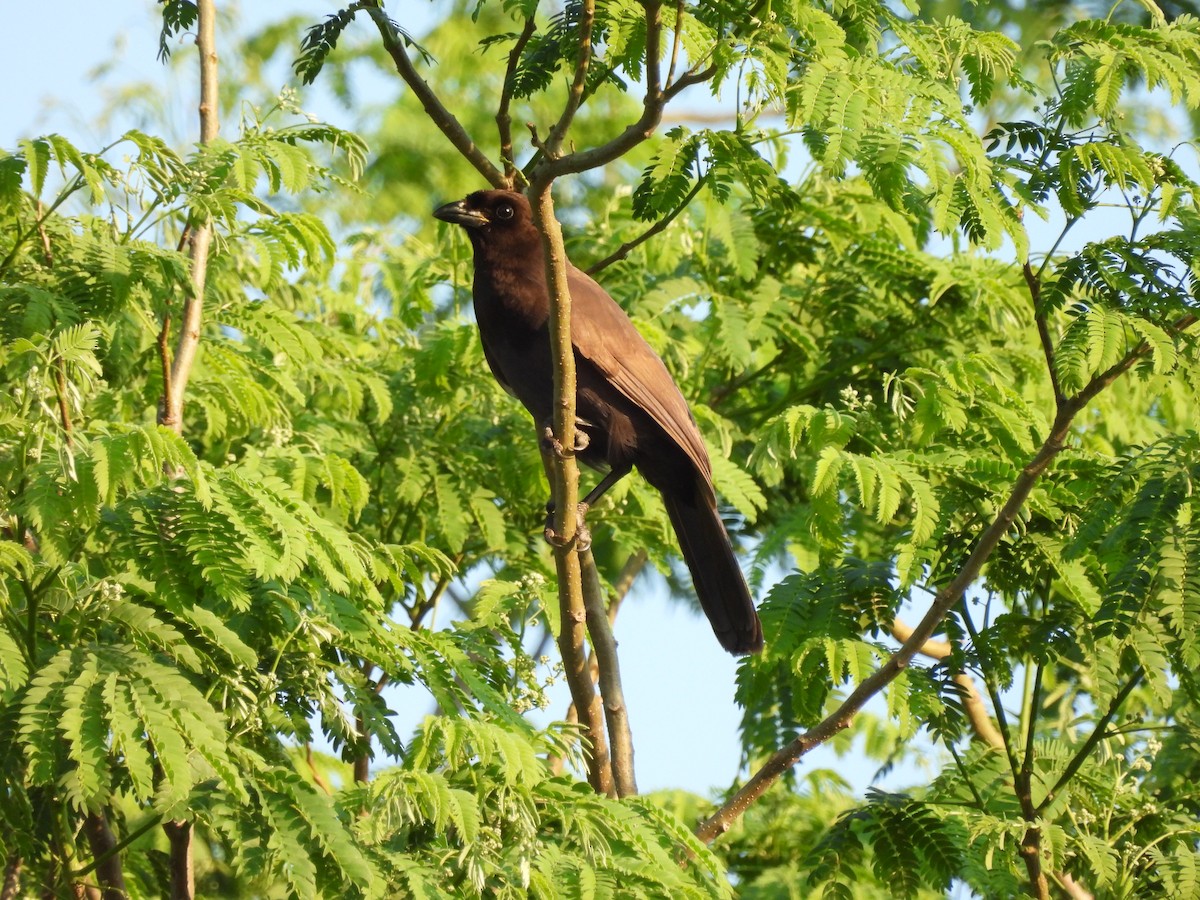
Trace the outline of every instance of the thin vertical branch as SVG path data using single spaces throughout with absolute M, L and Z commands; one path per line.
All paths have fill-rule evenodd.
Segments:
M 183 426 L 183 403 L 186 388 L 199 346 L 203 317 L 204 296 L 212 234 L 212 220 L 206 216 L 203 220 L 190 222 L 191 290 L 184 304 L 178 339 L 168 387 L 164 386 L 164 396 L 160 409 L 159 422 L 182 434 Z M 215 139 L 219 131 L 218 66 L 215 32 L 215 0 L 198 0 L 197 44 L 200 70 L 200 101 L 199 106 L 200 142 L 203 146 Z
M 667 86 L 672 84 L 680 51 L 685 10 L 684 0 L 677 0 L 675 11 L 672 48 L 666 82 Z
M 1041 687 L 1044 667 L 1039 663 L 1035 669 L 1032 689 L 1027 710 L 1025 746 L 1020 767 L 1015 773 L 1014 786 L 1023 817 L 1028 825 L 1021 839 L 1018 852 L 1025 864 L 1030 884 L 1030 894 L 1040 900 L 1049 900 L 1049 885 L 1042 863 L 1042 838 L 1041 829 L 1037 822 L 1038 812 L 1032 800 L 1032 780 L 1037 710 L 1041 702 Z
M 593 650 L 591 658 L 596 665 L 611 749 L 611 763 L 615 790 L 618 797 L 632 796 L 637 794 L 633 757 L 632 735 L 621 680 L 617 650 L 599 576 L 590 550 L 580 551 L 582 574 L 582 583 L 588 633 Z M 589 665 L 588 678 L 592 678 Z
M 36 205 L 37 223 L 37 231 L 40 238 L 43 256 L 45 262 L 48 267 L 53 267 L 54 263 L 52 248 L 48 233 L 45 227 L 46 216 L 42 202 L 39 198 Z
M 194 213 L 186 231 L 190 228 L 189 251 L 191 264 L 190 275 L 190 291 L 184 303 L 176 349 L 168 377 L 164 378 L 164 389 L 158 421 L 182 435 L 184 395 L 200 344 L 209 257 L 213 234 L 212 218 L 206 214 L 198 222 Z M 216 0 L 197 0 L 197 44 L 200 86 L 199 119 L 199 142 L 203 147 L 217 138 L 219 130 L 218 57 L 216 47 Z M 194 870 L 192 850 L 193 829 L 190 822 L 179 820 L 162 823 L 170 845 L 169 859 L 170 891 L 171 900 L 190 900 L 194 895 Z M 166 337 L 170 320 L 167 316 L 159 339 L 160 359 L 165 368 L 167 362 Z
M 595 0 L 583 0 L 580 13 L 576 68 L 563 113 L 551 130 L 542 148 L 548 159 L 557 158 L 564 138 L 584 97 L 587 75 L 592 57 L 592 38 L 595 15 Z
M 496 119 L 500 141 L 501 155 L 507 188 L 524 187 L 524 175 L 516 165 L 512 136 L 510 107 L 517 67 L 524 49 L 536 29 L 535 17 L 531 15 L 527 18 L 523 29 L 509 54 Z
M 579 501 L 579 472 L 574 453 L 576 442 L 576 373 L 570 326 L 571 305 L 566 272 L 566 258 L 560 227 L 554 215 L 549 179 L 537 179 L 531 184 L 530 197 L 534 223 L 542 238 L 547 280 L 550 291 L 550 328 L 554 394 L 553 435 L 557 452 L 546 452 L 546 465 L 555 505 L 553 546 L 557 572 L 561 623 L 558 643 L 566 677 L 590 750 L 588 758 L 589 780 L 595 790 L 609 795 L 614 792 L 607 740 L 601 722 L 603 715 L 601 699 L 588 676 L 584 645 L 586 619 L 580 559 L 576 551 Z
M 613 592 L 607 607 L 607 618 L 610 629 L 614 624 L 622 603 L 636 578 L 648 562 L 648 553 L 644 548 L 640 548 L 629 557 L 612 586 Z M 600 668 L 595 652 L 588 657 L 588 677 L 594 683 L 599 682 Z M 562 757 L 551 756 L 547 762 L 555 775 L 562 772 Z M 578 714 L 573 701 L 569 706 L 564 720 L 573 724 L 578 723 Z
M 163 385 L 163 393 L 159 403 L 158 421 L 165 424 L 167 410 L 175 409 L 174 395 L 171 376 L 171 367 L 170 334 L 171 316 L 169 312 L 164 315 L 163 322 L 157 340 Z
M 57 403 L 59 409 L 60 421 L 65 437 L 66 446 L 70 449 L 73 445 L 73 429 L 69 406 L 67 384 L 64 369 L 65 365 L 62 359 L 58 358 L 53 361 Z
M 1036 325 L 1042 347 L 1055 400 L 1056 406 L 1061 407 L 1065 398 L 1059 381 L 1055 359 L 1053 343 L 1041 301 L 1041 286 L 1039 278 L 1034 272 L 1030 263 L 1025 260 L 1022 270 L 1032 301 Z

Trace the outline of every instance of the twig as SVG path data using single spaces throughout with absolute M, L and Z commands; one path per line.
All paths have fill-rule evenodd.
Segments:
M 578 173 L 600 166 L 619 158 L 652 135 L 661 120 L 664 106 L 669 99 L 688 86 L 705 80 L 716 71 L 715 66 L 687 73 L 667 90 L 662 90 L 660 74 L 661 18 L 661 2 L 650 0 L 646 5 L 646 92 L 643 102 L 643 111 L 638 120 L 625 128 L 619 135 L 602 145 L 553 159 L 544 159 L 537 168 L 548 182 L 561 175 Z
M 1030 263 L 1026 260 L 1023 264 L 1023 272 L 1033 304 L 1035 321 L 1044 354 L 1056 404 L 1059 408 L 1065 399 L 1059 380 L 1055 360 L 1053 343 L 1044 310 L 1041 305 L 1041 284 Z
M 523 29 L 509 54 L 496 119 L 499 135 L 502 159 L 507 187 L 511 188 L 525 185 L 524 175 L 516 165 L 512 139 L 510 107 L 516 71 L 522 52 L 536 29 L 535 19 L 532 15 L 527 18 Z
M 613 584 L 613 594 L 607 606 L 607 617 L 610 628 L 614 624 L 621 605 L 637 576 L 643 569 L 648 559 L 648 552 L 643 548 L 639 548 L 628 559 Z M 599 680 L 599 664 L 593 652 L 588 659 L 588 676 L 594 684 Z M 553 754 L 548 760 L 548 764 L 554 774 L 560 774 L 562 770 L 562 758 Z M 573 701 L 568 707 L 564 720 L 573 724 L 578 722 L 578 714 Z M 540 651 L 533 656 L 540 655 Z
M 191 265 L 191 290 L 184 303 L 181 327 L 169 379 L 165 382 L 158 422 L 182 434 L 184 395 L 200 342 L 208 261 L 212 238 L 212 219 L 206 216 L 203 221 L 191 223 L 190 249 Z M 219 130 L 218 72 L 215 33 L 216 14 L 214 0 L 198 0 L 197 44 L 200 70 L 200 101 L 199 106 L 200 144 L 208 144 L 217 137 Z
M 504 173 L 495 167 L 470 137 L 459 121 L 438 99 L 428 84 L 416 71 L 395 28 L 383 9 L 374 4 L 366 8 L 380 33 L 385 49 L 393 61 L 399 74 L 421 103 L 426 113 L 463 156 L 494 188 L 504 188 L 508 185 Z
M 1126 699 L 1141 682 L 1145 671 L 1139 666 L 1124 687 L 1111 700 L 1108 708 L 1084 743 L 1070 761 L 1054 784 L 1036 808 L 1037 813 L 1042 813 L 1057 797 L 1059 793 L 1076 773 L 1099 743 L 1106 735 L 1108 726 Z
M 588 549 L 581 552 L 582 584 L 588 634 L 593 650 L 590 661 L 595 661 L 611 749 L 611 764 L 615 790 L 618 797 L 632 796 L 637 794 L 633 757 L 633 746 L 627 706 L 624 699 L 616 643 L 613 637 L 608 610 L 604 601 L 604 593 L 592 554 Z M 589 682 L 592 677 L 589 666 Z
M 585 734 L 591 746 L 588 757 L 589 781 L 598 793 L 615 793 L 605 731 L 600 725 L 603 714 L 601 700 L 588 676 L 584 648 L 586 613 L 583 596 L 581 564 L 576 548 L 579 470 L 572 451 L 575 446 L 576 380 L 570 325 L 570 295 L 567 287 L 566 260 L 560 227 L 554 215 L 549 178 L 535 178 L 529 189 L 534 224 L 542 238 L 550 297 L 550 327 L 554 396 L 553 435 L 563 449 L 560 453 L 547 453 L 544 459 L 555 505 L 554 528 L 556 538 L 553 542 L 558 581 L 561 624 L 558 644 L 566 678 Z
M 73 445 L 72 426 L 67 395 L 67 386 L 64 369 L 65 365 L 62 359 L 58 358 L 53 362 L 56 390 L 56 395 L 61 424 L 65 435 L 66 446 L 69 450 Z
M 1000 749 L 1004 748 L 1004 740 L 987 710 L 973 678 L 965 672 L 957 672 L 951 678 L 963 691 L 963 706 L 974 733 L 979 739 L 990 746 Z M 953 646 L 948 642 L 929 640 L 918 650 L 922 655 L 935 659 L 945 659 L 953 653 Z M 903 643 L 912 633 L 912 627 L 897 618 L 892 625 L 892 634 Z
M 305 760 L 314 783 L 318 787 L 328 796 L 333 796 L 333 789 L 326 778 L 317 767 L 313 755 L 312 747 L 311 743 L 306 741 L 304 745 L 305 753 Z
M 358 714 L 355 718 L 355 729 L 358 736 L 366 741 L 367 746 L 362 753 L 355 756 L 352 763 L 352 778 L 355 783 L 366 785 L 369 781 L 369 769 L 370 761 L 369 738 L 366 734 L 365 716 Z
M 171 376 L 171 357 L 169 344 L 171 317 L 169 312 L 164 315 L 163 323 L 157 339 L 163 383 L 163 393 L 160 399 L 160 407 L 158 417 L 160 423 L 165 422 L 167 411 L 174 408 L 174 397 Z
M 983 681 L 994 708 L 1000 739 L 999 749 L 1003 749 L 1015 780 L 1018 769 L 1018 763 L 1012 747 L 1011 732 L 999 690 L 993 680 L 986 676 L 991 664 L 989 659 L 990 653 L 982 642 L 971 618 L 967 602 L 965 596 L 960 599 L 961 619 L 980 658 Z
M 681 46 L 683 16 L 685 11 L 684 0 L 677 0 L 675 14 L 672 49 L 666 82 L 668 86 L 672 84 Z
M 576 68 L 563 113 L 552 128 L 542 149 L 549 160 L 557 158 L 565 136 L 583 99 L 588 71 L 592 57 L 592 36 L 595 14 L 595 0 L 583 0 L 580 12 Z M 649 47 L 647 51 L 649 64 Z
M 637 237 L 624 243 L 616 250 L 603 259 L 589 267 L 585 272 L 593 276 L 610 265 L 626 258 L 631 251 L 667 228 L 670 223 L 674 221 L 695 198 L 707 180 L 707 174 L 697 180 L 695 184 L 677 206 L 666 216 L 654 224 Z
M 934 632 L 940 622 L 978 576 L 982 566 L 1008 531 L 1036 482 L 1063 448 L 1075 416 L 1098 394 L 1150 352 L 1149 344 L 1142 342 L 1111 368 L 1093 378 L 1080 393 L 1064 401 L 1042 446 L 1016 479 L 1002 508 L 982 535 L 956 577 L 936 593 L 928 611 L 899 650 L 875 672 L 861 683 L 832 714 L 771 756 L 741 789 L 695 830 L 698 837 L 707 843 L 719 836 L 786 771 L 808 752 L 849 726 L 863 705 L 899 675 Z M 1176 321 L 1173 329 L 1177 334 L 1197 321 L 1195 315 L 1187 314 Z
M 1027 715 L 1027 726 L 1025 747 L 1020 768 L 1015 774 L 1014 789 L 1024 818 L 1028 826 L 1022 837 L 1018 851 L 1025 864 L 1030 884 L 1030 894 L 1040 900 L 1049 900 L 1049 884 L 1043 867 L 1041 850 L 1042 838 L 1041 829 L 1037 822 L 1038 812 L 1032 801 L 1032 777 L 1034 758 L 1034 743 L 1036 731 L 1036 714 L 1040 701 L 1043 668 L 1040 663 L 1036 666 Z
M 42 202 L 39 198 L 36 205 L 37 223 L 37 230 L 41 241 L 43 257 L 48 267 L 53 267 L 54 263 L 53 255 L 50 240 L 44 224 L 46 220 Z
M 629 558 L 626 562 L 613 585 L 614 595 L 609 605 L 608 614 L 610 624 L 614 622 L 618 611 L 621 604 L 631 588 L 634 581 L 644 568 L 648 560 L 648 554 L 645 548 L 639 548 Z

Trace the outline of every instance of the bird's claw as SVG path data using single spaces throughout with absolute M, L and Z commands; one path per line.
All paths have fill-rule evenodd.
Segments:
M 575 533 L 571 540 L 565 539 L 554 527 L 554 518 L 555 506 L 553 500 L 549 500 L 546 505 L 547 518 L 544 528 L 544 539 L 552 546 L 558 548 L 567 546 L 573 541 L 577 551 L 584 552 L 590 549 L 592 545 L 592 539 L 590 530 L 586 522 L 586 514 L 589 508 L 587 503 L 578 503 L 576 528 Z
M 551 453 L 558 458 L 564 458 L 568 455 L 563 445 L 554 434 L 552 426 L 547 425 L 542 432 L 543 446 Z M 577 427 L 574 435 L 573 454 L 580 453 L 590 445 L 590 439 L 586 432 Z

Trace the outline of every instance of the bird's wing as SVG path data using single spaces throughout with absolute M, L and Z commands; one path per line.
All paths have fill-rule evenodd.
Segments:
M 698 428 L 682 395 L 662 361 L 640 334 L 619 305 L 587 274 L 569 264 L 567 274 L 572 303 L 571 323 L 573 342 L 577 353 L 595 365 L 622 394 L 649 414 L 686 453 L 706 479 L 711 480 L 711 466 Z

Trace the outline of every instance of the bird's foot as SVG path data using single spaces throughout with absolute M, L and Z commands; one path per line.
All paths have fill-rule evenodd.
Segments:
M 564 458 L 569 455 L 573 455 L 581 452 L 589 446 L 590 439 L 586 432 L 579 428 L 578 423 L 574 436 L 573 453 L 568 455 L 563 445 L 554 434 L 552 426 L 548 425 L 544 428 L 542 438 L 543 448 L 558 458 Z
M 589 527 L 586 522 L 586 514 L 590 506 L 584 502 L 577 505 L 577 519 L 575 533 L 570 541 L 557 532 L 554 526 L 555 505 L 553 500 L 549 500 L 546 505 L 547 514 L 544 529 L 544 539 L 553 547 L 564 547 L 573 541 L 577 551 L 582 552 L 589 550 L 592 544 L 592 539 Z

